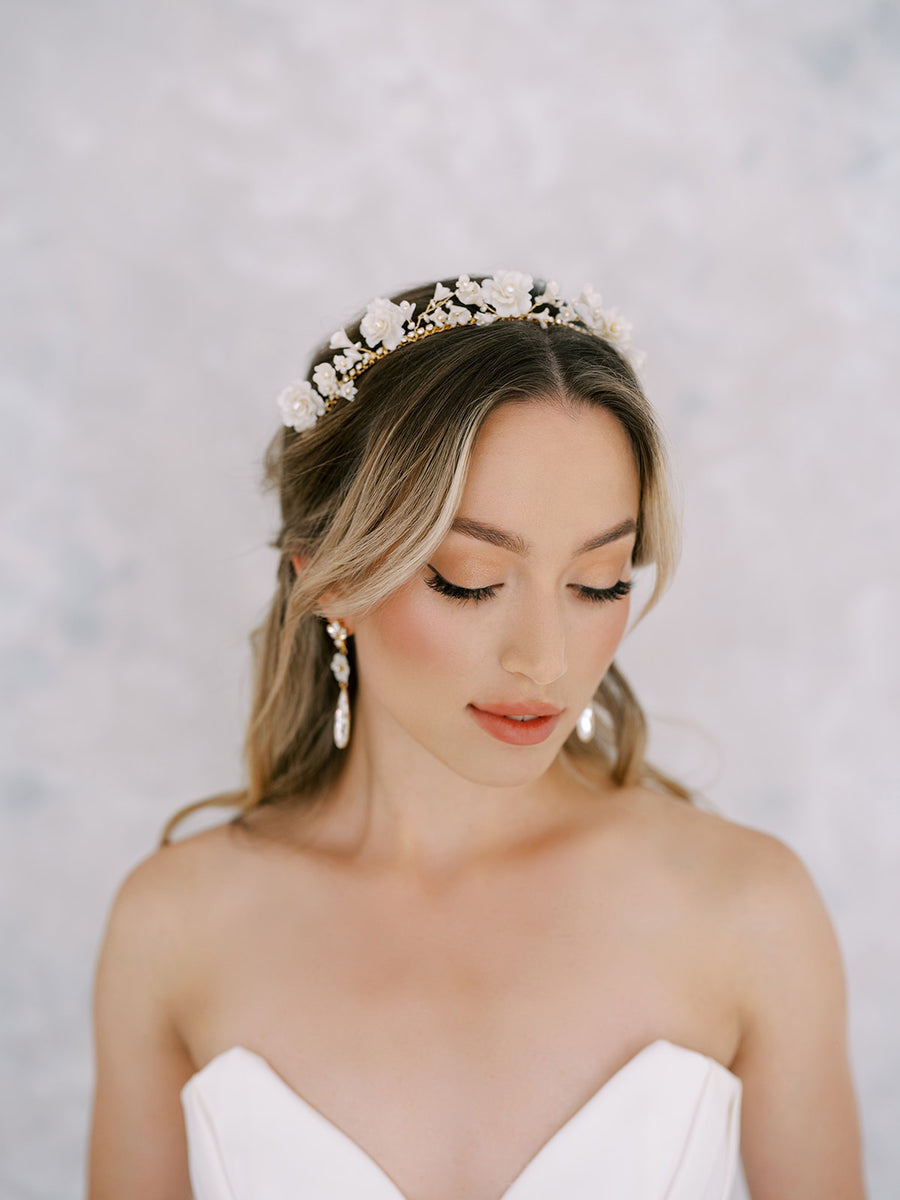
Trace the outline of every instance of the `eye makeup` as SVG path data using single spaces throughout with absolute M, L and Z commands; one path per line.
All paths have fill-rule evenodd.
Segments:
M 432 576 L 425 580 L 425 584 L 440 594 L 459 601 L 471 601 L 478 602 L 495 597 L 497 590 L 501 585 L 493 585 L 477 588 L 465 588 L 457 586 L 444 578 L 429 564 Z M 597 589 L 581 585 L 571 585 L 579 596 L 586 600 L 599 603 L 615 601 L 629 594 L 632 586 L 632 580 L 620 580 L 608 588 Z

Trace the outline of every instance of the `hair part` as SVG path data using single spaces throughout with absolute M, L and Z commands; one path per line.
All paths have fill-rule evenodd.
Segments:
M 333 649 L 324 628 L 323 597 L 340 597 L 340 611 L 350 617 L 374 609 L 424 565 L 449 532 L 461 501 L 475 441 L 488 415 L 500 405 L 537 400 L 569 406 L 601 407 L 616 416 L 628 436 L 639 477 L 640 497 L 634 566 L 655 565 L 654 586 L 639 619 L 657 602 L 675 570 L 679 549 L 678 526 L 671 502 L 666 451 L 655 417 L 631 365 L 612 344 L 576 328 L 511 319 L 486 325 L 464 325 L 400 347 L 378 360 L 358 379 L 356 399 L 339 404 L 303 433 L 284 426 L 266 450 L 264 487 L 278 492 L 283 524 L 272 544 L 280 553 L 275 594 L 263 623 L 250 635 L 256 678 L 244 748 L 247 786 L 182 807 L 166 823 L 159 844 L 167 844 L 176 825 L 190 813 L 207 806 L 233 806 L 245 812 L 274 803 L 309 806 L 321 799 L 342 768 L 345 753 L 333 744 L 331 725 L 336 696 L 329 664 Z M 690 793 L 646 762 L 647 720 L 619 669 L 612 664 L 593 697 L 603 715 L 594 741 L 584 744 L 572 733 L 561 750 L 571 767 L 603 764 L 616 786 L 651 784 L 685 800 Z M 392 297 L 424 306 L 432 296 L 434 284 Z M 326 342 L 312 358 L 307 378 L 331 354 Z M 349 642 L 351 706 L 356 692 L 355 652 Z M 297 574 L 292 557 L 301 557 L 305 568 Z M 359 337 L 359 322 L 348 332 L 352 341 Z

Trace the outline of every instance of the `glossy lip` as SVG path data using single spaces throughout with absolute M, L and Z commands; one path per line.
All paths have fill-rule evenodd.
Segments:
M 523 702 L 501 702 L 494 704 L 488 704 L 470 705 L 480 711 L 500 716 L 557 716 L 564 710 L 547 703 L 531 701 Z
M 509 716 L 483 709 L 470 704 L 468 710 L 476 722 L 484 731 L 500 741 L 510 745 L 526 746 L 535 745 L 545 741 L 554 730 L 562 711 L 553 709 L 544 715 L 535 715 L 536 719 L 526 722 L 514 720 Z M 521 705 L 503 706 L 523 709 L 518 715 L 531 715 L 535 709 Z M 550 706 L 542 705 L 537 707 L 550 708 Z

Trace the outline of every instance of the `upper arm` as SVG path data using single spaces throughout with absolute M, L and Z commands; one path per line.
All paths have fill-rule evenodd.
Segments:
M 169 847 L 141 863 L 123 883 L 112 906 L 97 965 L 94 990 L 95 1087 L 90 1146 L 88 1200 L 190 1200 L 186 1138 L 179 1091 L 194 1069 L 173 1023 L 169 998 L 177 923 L 170 876 Z
M 752 1200 L 865 1200 L 858 1114 L 847 1044 L 847 995 L 841 951 L 826 907 L 805 866 L 793 851 L 775 838 L 757 834 L 752 866 L 741 892 L 737 918 L 746 967 L 744 1023 L 741 1044 L 733 1068 L 743 1082 L 741 1151 Z

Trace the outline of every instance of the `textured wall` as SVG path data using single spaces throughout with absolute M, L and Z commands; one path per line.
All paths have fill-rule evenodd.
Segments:
M 590 280 L 635 323 L 648 385 L 668 428 L 684 491 L 686 546 L 682 570 L 664 605 L 636 630 L 622 659 L 657 722 L 658 755 L 702 787 L 727 815 L 778 834 L 805 858 L 824 893 L 844 948 L 850 984 L 851 1040 L 873 1197 L 887 1197 L 900 1174 L 895 1135 L 900 1121 L 898 901 L 896 546 L 897 380 L 900 7 L 894 2 L 651 0 L 645 3 L 380 2 L 34 0 L 7 4 L 0 57 L 3 427 L 0 449 L 2 660 L 0 1192 L 5 1200 L 64 1200 L 80 1191 L 90 1090 L 90 984 L 100 931 L 114 888 L 177 805 L 235 782 L 248 683 L 246 632 L 259 618 L 273 579 L 273 511 L 256 491 L 259 454 L 278 421 L 273 396 L 302 366 L 307 348 L 375 294 L 443 274 L 509 266 L 556 278 L 566 291 Z

